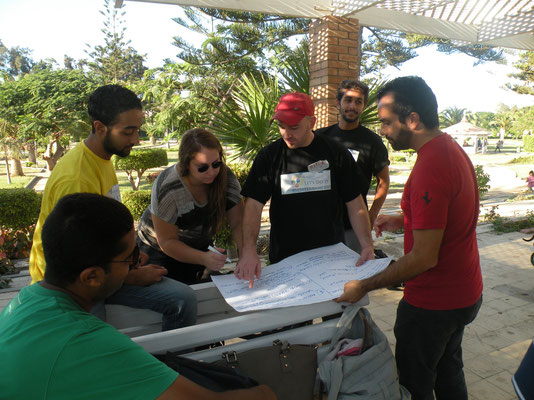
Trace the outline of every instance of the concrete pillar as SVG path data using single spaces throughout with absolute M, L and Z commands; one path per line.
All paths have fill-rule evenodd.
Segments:
M 337 122 L 336 93 L 339 83 L 346 79 L 358 79 L 360 67 L 359 62 L 360 41 L 359 26 L 359 21 L 356 19 L 330 16 L 326 16 L 311 23 L 310 28 L 310 93 L 315 105 L 315 115 L 318 119 L 314 128 L 321 128 Z

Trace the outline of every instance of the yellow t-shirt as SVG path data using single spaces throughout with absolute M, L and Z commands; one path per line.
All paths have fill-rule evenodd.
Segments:
M 74 193 L 84 192 L 100 194 L 120 201 L 120 193 L 117 178 L 111 160 L 103 159 L 95 154 L 82 142 L 63 156 L 53 170 L 46 184 L 39 217 L 34 234 L 29 263 L 29 268 L 33 283 L 44 279 L 45 261 L 42 247 L 41 234 L 42 226 L 55 205 L 63 196 Z

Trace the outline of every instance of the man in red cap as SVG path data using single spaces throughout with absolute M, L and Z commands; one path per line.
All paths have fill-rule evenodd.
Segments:
M 262 149 L 255 159 L 242 191 L 246 199 L 243 224 L 243 249 L 234 274 L 239 278 L 249 280 L 251 288 L 255 277 L 260 279 L 261 265 L 256 250 L 256 242 L 259 232 L 262 209 L 270 198 L 270 219 L 271 225 L 269 258 L 271 263 L 276 263 L 289 256 L 310 249 L 335 244 L 344 240 L 343 211 L 346 205 L 352 227 L 362 246 L 361 256 L 358 265 L 374 257 L 369 218 L 361 193 L 364 181 L 353 158 L 346 148 L 331 139 L 313 132 L 315 122 L 313 101 L 308 95 L 301 93 L 290 93 L 281 97 L 272 120 L 276 120 L 282 137 Z

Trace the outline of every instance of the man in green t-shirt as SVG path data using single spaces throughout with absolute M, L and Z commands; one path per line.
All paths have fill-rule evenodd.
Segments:
M 121 287 L 130 269 L 137 265 L 139 257 L 132 217 L 127 208 L 116 200 L 96 194 L 79 193 L 63 196 L 44 222 L 42 233 L 43 248 L 47 267 L 42 281 L 22 289 L 17 297 L 12 300 L 0 315 L 0 362 L 3 367 L 0 376 L 0 399 L 62 399 L 69 400 L 88 399 L 159 399 L 275 399 L 273 392 L 264 385 L 244 390 L 215 393 L 201 387 L 181 376 L 131 341 L 128 337 L 88 312 L 93 305 L 111 295 Z

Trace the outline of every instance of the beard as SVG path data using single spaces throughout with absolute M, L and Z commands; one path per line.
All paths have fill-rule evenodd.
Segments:
M 390 144 L 395 151 L 410 149 L 410 146 L 412 138 L 412 134 L 411 130 L 401 127 L 397 136 L 395 139 L 387 139 Z
M 355 113 L 356 116 L 353 118 L 348 117 L 346 113 L 341 109 L 340 110 L 340 115 L 343 120 L 349 123 L 353 123 L 358 121 L 360 116 L 358 113 Z
M 111 134 L 111 131 L 108 129 L 104 138 L 103 144 L 104 150 L 110 154 L 112 154 L 116 155 L 120 157 L 125 157 L 129 155 L 131 150 L 131 147 L 120 148 L 113 142 Z

